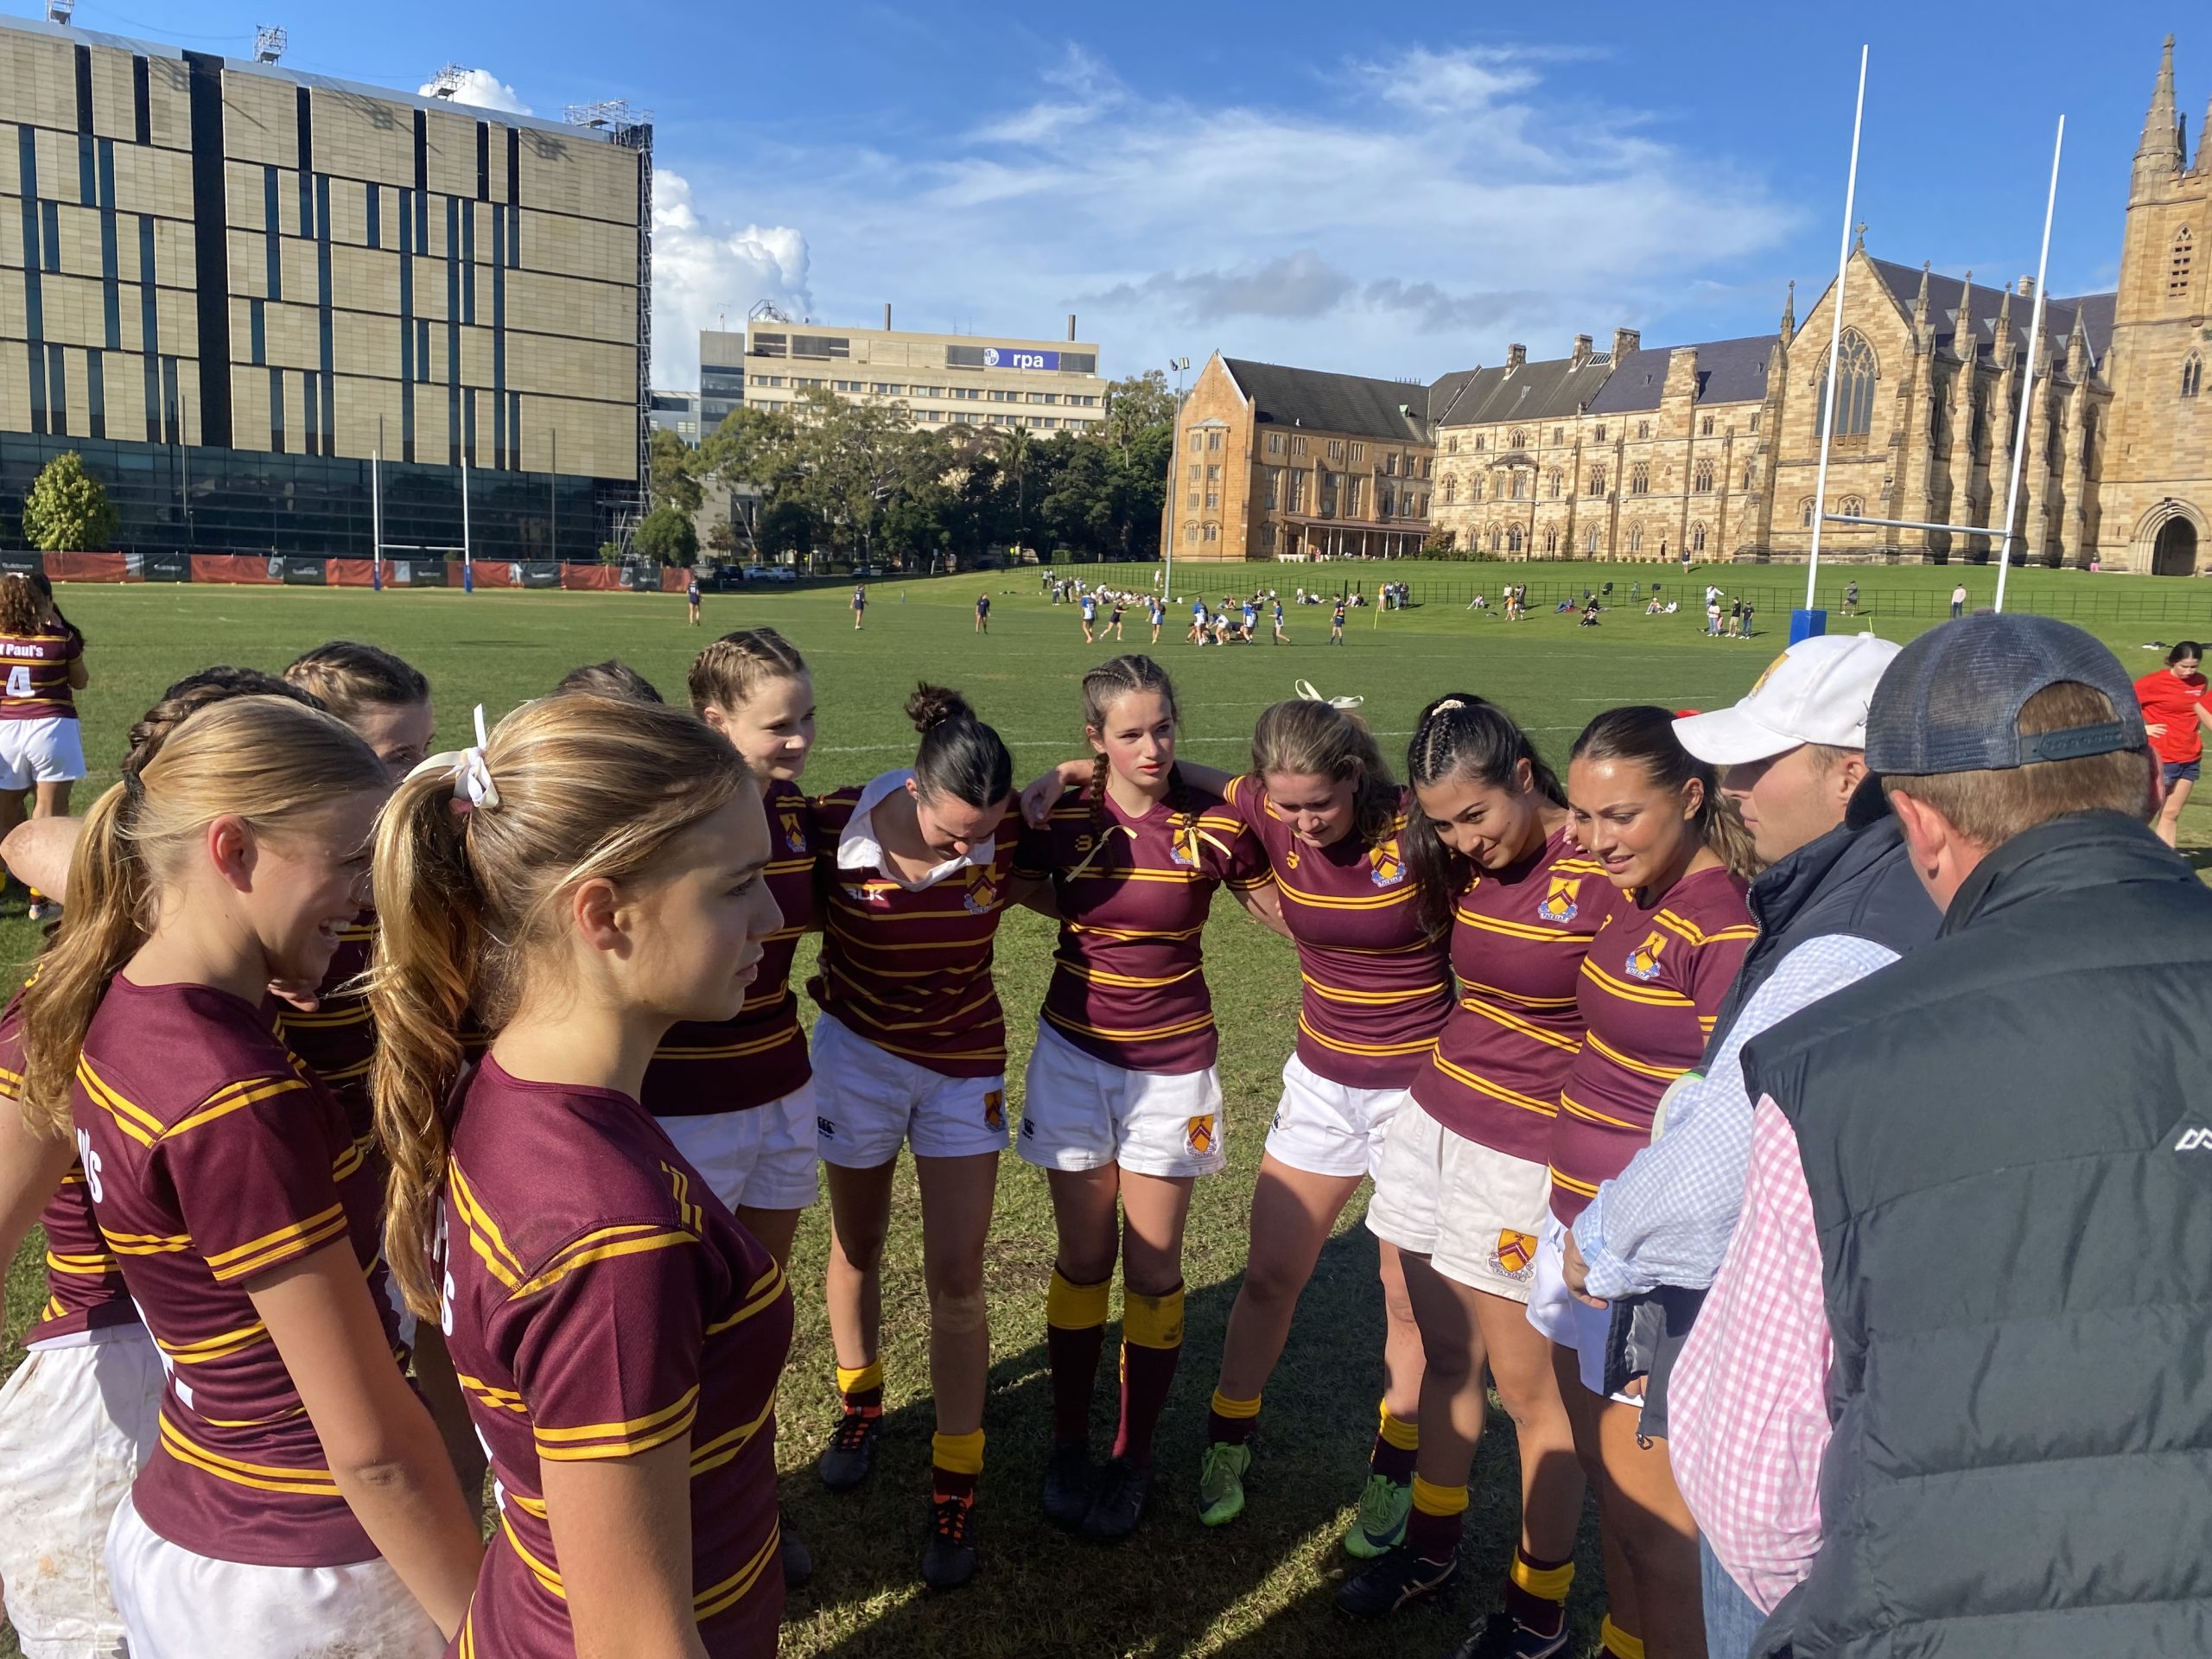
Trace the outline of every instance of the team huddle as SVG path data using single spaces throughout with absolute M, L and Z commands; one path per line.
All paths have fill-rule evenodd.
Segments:
M 1052 1522 L 1104 1543 L 1140 1530 L 1184 1332 L 1183 1238 L 1195 1183 L 1224 1171 L 1227 1135 L 1203 933 L 1217 889 L 1296 952 L 1302 1000 L 1253 1198 L 1247 1265 L 1218 1359 L 1195 1497 L 1208 1528 L 1263 1503 L 1264 1398 L 1324 1244 L 1364 1182 L 1379 1250 L 1383 1389 L 1338 1605 L 1376 1618 L 1452 1583 L 1490 1382 L 1515 1421 L 1522 1516 L 1494 1615 L 1455 1649 L 1460 1659 L 1542 1659 L 1562 1651 L 1585 1492 L 1596 1493 L 1606 1557 L 1605 1653 L 1621 1659 L 1704 1653 L 1699 1526 L 1647 1392 L 1674 1359 L 1657 1301 L 1592 1294 L 1628 1246 L 1627 1198 L 1758 974 L 1751 881 L 1788 846 L 1722 791 L 1719 767 L 1865 741 L 1866 699 L 1895 648 L 1837 639 L 1778 661 L 1752 695 L 1857 707 L 1753 754 L 1737 719 L 1620 707 L 1588 722 L 1559 777 L 1507 711 L 1464 690 L 1421 710 L 1400 780 L 1350 699 L 1301 693 L 1262 712 L 1241 773 L 1179 760 L 1175 689 L 1151 657 L 1119 655 L 1087 672 L 1070 728 L 1090 749 L 1020 788 L 1007 745 L 957 691 L 918 688 L 912 765 L 816 796 L 802 783 L 817 729 L 809 666 L 769 627 L 725 635 L 697 655 L 679 708 L 619 662 L 583 667 L 451 753 L 430 755 L 431 687 L 388 652 L 336 641 L 274 676 L 216 667 L 181 680 L 132 730 L 121 777 L 80 821 L 54 811 L 10 840 L 10 864 L 66 906 L 43 957 L 0 1024 L 0 1260 L 43 1222 L 50 1294 L 0 1404 L 1 1586 L 27 1654 L 279 1659 L 329 1649 L 498 1659 L 582 1653 L 772 1654 L 785 1591 L 812 1567 L 777 1503 L 775 1398 L 791 1338 L 797 1224 L 825 1188 L 832 1227 L 823 1280 L 840 1416 L 817 1466 L 835 1492 L 869 1481 L 882 1428 L 881 1279 L 901 1149 L 918 1179 L 934 1430 L 921 1580 L 949 1592 L 980 1570 L 991 1345 L 983 1273 L 1001 1156 L 1010 1146 L 1048 1182 L 1058 1244 L 1043 1306 L 1053 1418 L 1039 1505 Z M 1007 1032 L 993 944 L 1014 904 L 1059 924 L 1018 1118 L 1007 1110 Z M 1102 1459 L 1089 1425 L 1120 1277 L 1119 1421 Z M 792 966 L 807 932 L 822 935 L 810 1039 Z M 495 1516 L 486 1545 L 475 1502 L 488 1463 Z

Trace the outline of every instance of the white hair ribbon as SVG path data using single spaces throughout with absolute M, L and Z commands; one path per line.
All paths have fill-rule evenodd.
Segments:
M 465 812 L 478 809 L 496 810 L 501 804 L 499 793 L 493 781 L 484 753 L 488 743 L 484 709 L 480 703 L 473 711 L 476 744 L 464 750 L 443 752 L 430 756 L 411 771 L 410 779 L 442 773 L 454 780 L 453 800 L 455 811 Z
M 1325 696 L 1307 680 L 1300 679 L 1294 682 L 1294 688 L 1299 697 L 1304 700 L 1326 702 L 1341 710 L 1351 710 L 1363 705 L 1363 696 Z

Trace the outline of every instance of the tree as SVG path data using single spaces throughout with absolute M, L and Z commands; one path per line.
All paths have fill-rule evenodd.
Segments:
M 1155 427 L 1172 429 L 1178 405 L 1174 392 L 1167 386 L 1163 372 L 1154 369 L 1140 375 L 1111 381 L 1105 394 L 1105 430 L 1107 438 L 1126 459 L 1140 435 Z
M 811 552 L 816 528 L 811 516 L 796 499 L 779 498 L 771 499 L 761 510 L 755 529 L 755 543 L 764 556 L 777 558 L 787 554 L 802 557 Z
M 632 538 L 632 550 L 638 556 L 688 567 L 696 562 L 698 550 L 698 536 L 690 514 L 665 503 L 656 506 L 639 522 Z
M 694 473 L 695 452 L 674 434 L 658 428 L 652 433 L 649 446 L 649 499 L 654 506 L 672 505 L 689 516 L 697 512 L 703 502 L 703 491 Z
M 621 543 L 616 540 L 609 540 L 601 543 L 597 550 L 600 562 L 604 565 L 615 566 L 622 564 L 626 556 Z
M 119 518 L 99 480 L 86 470 L 79 455 L 72 450 L 55 458 L 39 473 L 26 497 L 22 518 L 25 537 L 34 548 L 45 552 L 94 550 L 110 548 L 115 537 Z
M 709 526 L 704 540 L 705 548 L 721 561 L 727 561 L 735 550 L 735 532 L 728 520 L 716 518 Z

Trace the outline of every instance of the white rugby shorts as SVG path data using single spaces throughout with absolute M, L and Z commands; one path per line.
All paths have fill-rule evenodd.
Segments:
M 1003 1074 L 978 1077 L 948 1077 L 883 1050 L 826 1013 L 817 1019 L 811 1048 L 818 1154 L 823 1161 L 845 1167 L 874 1168 L 893 1160 L 904 1143 L 918 1157 L 958 1157 L 1003 1152 L 1008 1141 Z
M 35 1346 L 0 1392 L 0 1570 L 7 1610 L 26 1659 L 117 1659 L 126 1651 L 124 1623 L 111 1590 L 104 1550 L 111 1517 L 156 1444 L 164 1375 L 156 1347 L 143 1325 L 133 1322 Z
M 679 1152 L 729 1209 L 796 1210 L 810 1206 L 818 1192 L 816 1093 L 810 1079 L 785 1096 L 751 1109 L 714 1114 L 664 1116 L 655 1119 Z
M 22 791 L 41 782 L 77 781 L 86 776 L 79 720 L 73 716 L 49 716 L 39 719 L 0 721 L 0 790 Z
M 1584 1386 L 1592 1393 L 1605 1395 L 1604 1382 L 1611 1323 L 1611 1308 L 1593 1308 L 1574 1297 L 1563 1281 L 1562 1267 L 1567 1227 L 1547 1211 L 1540 1234 L 1535 1274 L 1529 1299 L 1529 1318 L 1531 1325 L 1554 1344 L 1572 1350 L 1577 1354 L 1579 1375 Z M 1642 1406 L 1641 1397 L 1614 1393 L 1609 1397 L 1621 1403 Z
M 1223 1099 L 1217 1071 L 1211 1066 L 1187 1073 L 1153 1073 L 1118 1067 L 1075 1046 L 1042 1019 L 1026 1075 L 1021 1129 L 1015 1144 L 1022 1160 L 1044 1168 L 1080 1173 L 1116 1166 L 1135 1173 L 1163 1178 L 1186 1178 L 1216 1173 L 1225 1165 Z
M 1333 1082 L 1312 1071 L 1294 1051 L 1283 1070 L 1283 1089 L 1265 1148 L 1280 1162 L 1308 1173 L 1339 1177 L 1375 1176 L 1380 1170 L 1387 1131 L 1402 1109 L 1412 1109 L 1408 1088 L 1363 1089 Z
M 282 1567 L 232 1562 L 200 1555 L 160 1536 L 143 1522 L 126 1494 L 115 1512 L 107 1539 L 107 1566 L 128 1637 L 129 1659 L 300 1659 L 306 1655 L 358 1653 L 384 1659 L 442 1659 L 447 1646 L 435 1624 L 383 1558 L 338 1567 Z
M 1546 1218 L 1551 1183 L 1548 1165 L 1521 1159 L 1459 1135 L 1416 1104 L 1399 1113 L 1387 1138 L 1366 1224 L 1370 1231 L 1403 1250 L 1428 1256 L 1435 1271 L 1458 1283 L 1525 1305 L 1530 1297 L 1541 1227 Z

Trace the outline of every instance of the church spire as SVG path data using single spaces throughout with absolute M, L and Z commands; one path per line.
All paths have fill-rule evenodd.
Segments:
M 2209 99 L 2205 118 L 2200 128 L 2196 168 L 2199 172 L 2212 171 L 2212 99 Z
M 1789 281 L 1780 326 L 1780 336 L 1785 343 L 1793 340 L 1796 331 L 1796 321 L 1794 314 L 1794 278 Z
M 2179 169 L 2183 165 L 2175 95 L 2173 67 L 2173 36 L 2169 33 L 2164 43 L 2160 65 L 2135 161 L 2135 173 L 2138 182 L 2154 182 Z
M 1916 332 L 1928 322 L 1930 301 L 1929 277 L 1929 262 L 1924 260 L 1923 271 L 1913 308 L 1913 321 Z
M 1978 333 L 1973 312 L 1972 291 L 1972 270 L 1968 268 L 1962 279 L 1955 322 L 1954 342 L 1955 353 L 1962 362 L 1973 363 L 1978 355 Z
M 2000 306 L 1994 325 L 1993 353 L 2000 362 L 2008 361 L 2015 353 L 2011 325 L 2011 305 L 2013 289 L 2009 285 L 2001 290 Z

